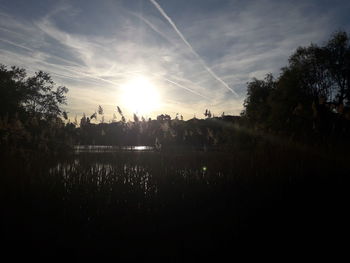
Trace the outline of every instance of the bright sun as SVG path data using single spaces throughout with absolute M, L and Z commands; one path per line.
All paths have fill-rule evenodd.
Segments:
M 129 81 L 123 86 L 122 101 L 125 107 L 130 111 L 138 114 L 145 115 L 149 114 L 160 106 L 160 97 L 159 93 L 152 82 L 144 76 L 139 76 Z

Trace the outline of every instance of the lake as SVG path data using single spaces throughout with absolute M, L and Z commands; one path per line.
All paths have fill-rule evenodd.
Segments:
M 156 147 L 148 146 L 120 146 L 92 145 L 75 145 L 74 148 L 75 153 L 81 153 L 85 152 L 86 153 L 98 153 L 109 152 L 128 151 L 154 151 Z
M 110 252 L 115 250 L 127 256 L 136 249 L 148 254 L 156 247 L 159 254 L 180 253 L 186 249 L 210 251 L 237 243 L 245 244 L 264 242 L 266 237 L 278 240 L 283 240 L 297 238 L 302 235 L 315 240 L 321 235 L 320 226 L 332 221 L 328 215 L 340 217 L 337 207 L 345 205 L 346 184 L 341 184 L 347 168 L 345 163 L 338 165 L 338 173 L 334 173 L 335 166 L 312 156 L 300 153 L 272 151 L 238 151 L 233 153 L 209 151 L 155 151 L 150 147 L 129 147 L 123 148 L 99 146 L 89 147 L 76 147 L 76 152 L 59 158 L 51 158 L 21 162 L 15 160 L 3 162 L 2 187 L 3 200 L 8 205 L 4 207 L 3 234 L 7 239 L 22 239 L 34 244 L 49 243 L 59 247 L 99 247 Z M 323 230 L 322 235 L 332 235 Z

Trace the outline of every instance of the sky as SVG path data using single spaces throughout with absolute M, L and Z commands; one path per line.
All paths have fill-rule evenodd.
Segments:
M 99 104 L 103 107 L 106 120 L 110 120 L 116 111 L 116 106 L 120 106 L 127 118 L 131 119 L 132 113 L 137 110 L 130 106 L 144 103 L 139 99 L 132 104 L 128 100 L 133 99 L 125 91 L 138 86 L 137 92 L 142 99 L 149 102 L 148 110 L 137 114 L 153 118 L 162 113 L 175 117 L 177 113 L 187 119 L 204 117 L 203 113 L 208 109 L 217 116 L 223 114 L 240 115 L 246 94 L 246 84 L 254 78 L 263 78 L 268 72 L 278 76 L 281 68 L 287 65 L 289 56 L 300 46 L 307 46 L 313 43 L 323 45 L 337 29 L 350 32 L 350 1 L 332 0 L 192 0 L 55 0 L 0 0 L 0 63 L 9 66 L 14 65 L 25 68 L 30 75 L 40 70 L 50 73 L 56 84 L 68 87 L 66 108 L 71 119 L 95 112 Z

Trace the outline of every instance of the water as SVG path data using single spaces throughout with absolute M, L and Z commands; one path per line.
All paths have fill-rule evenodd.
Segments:
M 154 147 L 150 146 L 114 146 L 96 145 L 75 145 L 74 148 L 75 153 L 99 153 L 108 152 L 127 151 L 154 151 Z
M 104 195 L 114 191 L 114 187 L 119 187 L 128 188 L 129 193 L 139 193 L 143 195 L 152 194 L 156 194 L 160 189 L 177 188 L 180 192 L 189 190 L 184 186 L 190 182 L 195 182 L 205 185 L 211 185 L 212 179 L 219 180 L 224 173 L 223 170 L 228 170 L 229 166 L 216 163 L 217 159 L 212 154 L 197 152 L 199 153 L 165 153 L 154 151 L 152 147 L 144 146 L 117 147 L 105 146 L 81 146 L 76 148 L 75 154 L 69 158 L 60 160 L 49 170 L 50 177 L 63 184 L 64 189 L 69 192 L 79 184 L 87 186 L 95 191 L 100 191 Z
M 274 155 L 238 151 L 234 153 L 181 151 L 156 151 L 146 147 L 132 147 L 90 146 L 77 148 L 76 154 L 68 155 L 61 159 L 47 160 L 25 165 L 8 162 L 4 163 L 3 176 L 2 193 L 9 206 L 4 211 L 7 233 L 9 237 L 25 236 L 42 240 L 52 240 L 75 247 L 77 244 L 106 247 L 118 241 L 121 245 L 128 244 L 133 253 L 148 245 L 147 251 L 153 251 L 161 245 L 167 245 L 169 240 L 180 249 L 189 244 L 201 250 L 206 246 L 221 248 L 221 244 L 246 237 L 249 241 L 268 236 L 281 240 L 286 232 L 281 233 L 281 229 L 299 237 L 303 235 L 303 222 L 297 220 L 309 217 L 306 231 L 327 214 L 332 215 L 334 204 L 345 207 L 346 184 L 341 184 L 342 189 L 337 185 L 329 186 L 337 172 L 330 177 L 320 177 L 320 173 L 328 174 L 334 167 L 315 158 L 311 159 L 308 167 L 301 155 L 292 155 L 293 161 L 279 152 Z M 315 177 L 309 175 L 308 171 L 315 171 L 316 168 L 320 171 Z M 320 209 L 315 214 L 316 200 Z M 328 225 L 329 221 L 323 220 L 322 225 Z M 315 229 L 315 233 L 320 233 L 320 226 Z

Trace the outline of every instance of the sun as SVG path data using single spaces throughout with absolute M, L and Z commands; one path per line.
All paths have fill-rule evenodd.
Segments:
M 160 106 L 160 96 L 158 91 L 153 83 L 147 78 L 143 76 L 138 76 L 132 79 L 131 79 L 121 87 L 123 88 L 122 95 L 122 102 L 128 111 L 142 115 L 147 115 L 149 114 Z

